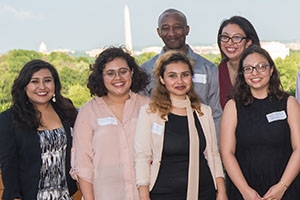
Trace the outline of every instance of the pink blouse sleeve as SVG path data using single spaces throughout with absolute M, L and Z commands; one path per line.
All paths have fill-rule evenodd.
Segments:
M 79 110 L 77 118 L 75 122 L 73 138 L 72 156 L 71 160 L 71 164 L 72 168 L 70 173 L 73 179 L 78 180 L 78 176 L 84 180 L 93 183 L 93 173 L 94 175 L 93 166 L 93 144 L 92 146 L 93 132 L 92 127 L 93 119 L 91 119 L 90 112 L 91 114 L 90 108 L 87 104 Z

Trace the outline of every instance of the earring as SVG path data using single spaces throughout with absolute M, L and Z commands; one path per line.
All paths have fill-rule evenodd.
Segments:
M 56 96 L 54 92 L 52 99 L 53 102 L 56 102 L 56 97 L 54 96 Z

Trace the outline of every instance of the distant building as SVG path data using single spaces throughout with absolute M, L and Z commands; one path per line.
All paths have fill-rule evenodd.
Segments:
M 40 52 L 44 54 L 48 54 L 52 52 L 56 52 L 67 53 L 65 54 L 69 53 L 74 54 L 75 52 L 74 50 L 66 49 L 55 49 L 51 51 L 48 51 L 47 47 L 45 43 L 46 42 L 41 42 L 39 49 L 39 53 Z
M 73 54 L 76 52 L 74 50 L 66 49 L 56 49 L 51 52 L 58 52 L 65 53 L 69 53 Z
M 287 56 L 289 56 L 289 53 L 290 49 L 284 44 L 279 42 L 275 42 L 273 41 L 271 42 L 261 42 L 261 46 L 268 51 L 271 56 L 273 59 L 280 58 L 284 59 Z M 206 46 L 194 46 L 190 45 L 191 47 L 196 53 L 205 55 L 210 54 L 216 55 L 220 54 L 217 44 L 212 44 L 214 45 Z M 149 52 L 153 52 L 158 53 L 161 51 L 161 47 L 154 46 L 152 47 L 148 47 L 143 49 L 141 53 Z M 293 46 L 296 47 L 296 44 Z M 300 48 L 300 44 L 298 47 Z
M 157 53 L 157 54 L 161 52 L 162 48 L 163 47 L 157 46 L 150 46 L 152 47 L 147 47 L 142 49 L 141 52 L 141 53 L 152 52 Z
M 46 54 L 48 53 L 48 50 L 46 44 L 42 41 L 39 48 L 39 52 Z
M 97 56 L 104 50 L 102 49 L 91 49 L 93 50 L 85 51 L 85 53 L 91 57 L 95 58 Z
M 211 54 L 216 55 L 220 54 L 219 48 L 218 48 L 217 44 L 214 44 L 210 46 L 191 46 L 191 47 L 196 53 L 201 54 Z
M 126 3 L 124 10 L 124 19 L 125 35 L 125 47 L 130 51 L 134 50 L 133 49 L 132 40 L 131 30 L 130 15 L 129 9 Z
M 295 42 L 287 44 L 287 47 L 291 49 L 292 50 L 294 50 L 299 51 L 300 49 L 300 42 Z
M 289 53 L 290 49 L 284 44 L 279 42 L 275 42 L 274 41 L 270 42 L 261 42 L 261 44 L 262 48 L 263 48 L 268 51 L 268 52 L 272 58 L 273 59 L 280 58 L 285 59 L 286 56 L 289 56 Z

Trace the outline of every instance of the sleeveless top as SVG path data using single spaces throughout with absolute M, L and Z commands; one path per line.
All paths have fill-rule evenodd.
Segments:
M 181 200 L 186 199 L 187 193 L 188 174 L 189 156 L 189 142 L 188 125 L 187 116 L 180 116 L 170 113 L 168 116 L 168 120 L 165 125 L 165 129 L 163 147 L 161 163 L 157 179 L 150 193 L 151 200 Z M 206 147 L 206 140 L 201 125 L 194 111 L 195 124 L 197 128 L 199 137 L 200 147 L 200 163 L 199 168 L 200 166 L 199 193 L 199 199 L 208 200 L 215 199 L 215 191 L 214 184 L 211 173 L 203 153 Z
M 244 176 L 250 187 L 257 191 L 262 196 L 267 192 L 270 187 L 279 182 L 292 153 L 291 140 L 289 125 L 287 121 L 287 101 L 288 97 L 287 94 L 283 100 L 278 100 L 269 96 L 264 99 L 254 99 L 253 103 L 247 106 L 243 106 L 241 102 L 236 102 L 237 115 L 236 140 L 236 150 L 235 154 L 240 167 Z M 282 199 L 300 199 L 299 175 L 286 191 Z M 228 198 L 238 200 L 243 198 L 237 189 L 229 179 L 228 184 Z
M 52 130 L 47 130 L 37 131 L 40 139 L 41 155 L 41 161 L 42 163 L 40 171 L 40 179 L 38 187 L 37 200 L 68 200 L 72 199 L 69 195 L 67 184 L 66 175 L 65 165 L 67 142 L 67 137 L 64 128 L 60 128 Z

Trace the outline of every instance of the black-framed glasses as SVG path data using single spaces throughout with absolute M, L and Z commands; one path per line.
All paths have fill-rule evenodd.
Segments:
M 230 37 L 226 35 L 219 35 L 220 42 L 221 41 L 225 43 L 228 43 L 230 39 L 232 42 L 233 43 L 241 43 L 242 41 L 243 40 L 248 38 L 246 37 L 240 36 L 238 35 Z
M 270 66 L 269 64 L 261 63 L 260 63 L 255 66 L 247 65 L 243 66 L 243 70 L 244 74 L 249 74 L 253 72 L 254 70 L 254 69 L 258 72 L 263 72 L 267 69 L 266 68 Z
M 120 77 L 124 77 L 123 78 L 128 76 L 130 73 L 128 72 L 132 71 L 128 68 L 121 68 L 117 70 L 108 70 L 105 72 L 103 72 L 104 77 L 111 80 L 115 78 L 116 76 L 117 73 Z

